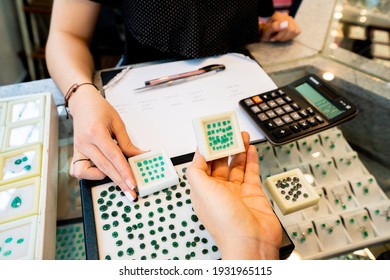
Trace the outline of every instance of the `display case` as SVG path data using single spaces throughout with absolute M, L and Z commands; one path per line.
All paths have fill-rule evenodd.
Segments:
M 0 150 L 0 259 L 55 259 L 55 251 L 56 212 L 57 198 L 57 170 L 58 117 L 56 108 L 50 93 L 40 93 L 32 95 L 0 99 L 1 114 L 6 116 L 1 117 L 3 130 L 2 143 Z
M 386 0 L 341 0 L 336 3 L 332 25 L 328 35 L 327 43 L 323 51 L 336 59 L 341 59 L 338 48 L 344 49 L 383 65 L 390 68 L 390 3 Z
M 278 161 L 278 166 L 284 169 L 281 175 L 277 169 L 274 174 L 268 174 L 269 170 L 261 170 L 262 182 L 268 182 L 267 178 L 278 178 L 284 174 L 288 174 L 299 168 L 306 179 L 311 185 L 320 198 L 313 206 L 308 205 L 297 211 L 289 212 L 279 205 L 284 205 L 274 193 L 268 190 L 268 183 L 264 189 L 274 208 L 275 212 L 278 216 L 295 246 L 295 254 L 302 259 L 327 259 L 349 253 L 355 250 L 361 249 L 390 241 L 388 230 L 390 222 L 390 209 L 388 205 L 390 200 L 378 185 L 374 177 L 369 172 L 353 149 L 346 140 L 340 128 L 334 128 L 300 140 L 299 143 L 290 143 L 288 148 L 299 147 L 290 151 L 294 161 L 285 161 L 285 152 L 279 152 L 285 149 L 277 146 L 269 149 L 267 154 L 263 154 L 263 161 L 273 162 Z M 306 153 L 308 145 L 314 142 L 318 142 L 324 157 L 318 158 L 308 158 L 303 160 L 302 153 Z M 256 145 L 260 153 L 267 146 L 264 142 Z M 295 208 L 299 206 L 299 201 L 297 201 Z M 290 201 L 290 205 L 295 203 Z

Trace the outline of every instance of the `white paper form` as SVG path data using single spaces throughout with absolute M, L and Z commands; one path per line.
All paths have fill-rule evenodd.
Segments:
M 192 124 L 192 119 L 202 116 L 236 110 L 241 131 L 249 131 L 252 143 L 266 139 L 265 137 L 241 108 L 238 103 L 241 99 L 278 88 L 275 84 L 259 65 L 257 62 L 241 54 L 231 53 L 208 58 L 164 63 L 129 69 L 119 82 L 105 90 L 106 99 L 116 109 L 126 125 L 126 129 L 133 143 L 141 149 L 146 150 L 164 149 L 170 158 L 194 152 L 197 144 Z M 218 73 L 179 84 L 136 92 L 135 89 L 145 86 L 145 81 L 164 76 L 195 70 L 211 64 L 224 64 L 226 69 Z

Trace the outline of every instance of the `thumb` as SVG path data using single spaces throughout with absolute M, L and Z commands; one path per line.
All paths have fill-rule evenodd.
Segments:
M 188 167 L 186 172 L 190 185 L 196 185 L 196 183 L 203 180 L 209 176 L 210 170 L 209 166 L 202 155 L 199 153 L 198 148 L 196 151 L 192 162 Z
M 119 125 L 119 128 L 118 125 L 113 133 L 114 135 L 118 145 L 122 151 L 126 156 L 133 156 L 141 154 L 147 152 L 145 151 L 140 149 L 136 146 L 133 144 L 128 135 L 124 126 L 125 125 Z

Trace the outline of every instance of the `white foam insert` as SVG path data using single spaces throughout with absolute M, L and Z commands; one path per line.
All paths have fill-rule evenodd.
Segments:
M 322 146 L 325 153 L 325 156 L 330 157 L 335 156 L 352 151 L 352 149 L 344 137 L 342 132 L 339 128 L 335 127 L 330 129 L 323 131 L 318 134 L 321 140 Z
M 35 177 L 33 178 L 18 182 L 7 185 L 3 185 L 0 189 L 0 224 L 6 222 L 24 217 L 38 214 L 39 199 L 40 183 L 40 177 Z
M 335 215 L 328 216 L 316 219 L 314 221 L 319 240 L 325 250 L 334 250 L 339 249 L 343 247 L 352 243 L 352 241 L 350 237 L 346 231 L 342 223 L 340 216 Z
M 245 149 L 238 121 L 235 111 L 231 111 L 213 115 L 204 116 L 193 120 L 193 125 L 199 151 L 205 159 L 206 161 L 210 161 L 243 152 L 245 151 Z
M 0 185 L 12 182 L 20 181 L 28 178 L 40 175 L 41 171 L 41 165 L 42 149 L 41 145 L 35 145 L 1 154 L 0 159 L 3 168 L 0 171 L 0 176 L 1 180 Z
M 323 251 L 324 250 L 318 239 L 318 238 L 315 232 L 313 224 L 308 221 L 303 222 L 299 222 L 286 228 L 288 234 L 295 246 L 295 250 L 300 256 L 313 255 Z
M 370 214 L 370 216 L 374 225 L 378 231 L 379 235 L 385 236 L 390 234 L 390 202 L 389 200 L 376 204 L 372 204 L 369 206 L 367 208 Z
M 37 95 L 19 96 L 19 97 L 9 101 L 8 103 L 7 116 L 8 114 L 7 123 L 11 123 L 31 119 L 40 118 L 44 117 L 46 111 L 45 104 L 46 100 L 45 95 L 41 94 L 35 94 Z
M 34 259 L 35 255 L 35 247 L 37 231 L 37 216 L 31 216 L 26 218 L 20 219 L 7 223 L 1 225 L 0 232 L 0 260 L 9 260 L 30 259 Z
M 269 177 L 265 180 L 265 185 L 271 195 L 274 202 L 276 203 L 283 214 L 288 214 L 317 204 L 320 199 L 319 195 L 315 192 L 313 188 L 307 181 L 300 169 L 294 169 L 289 171 Z
M 335 213 L 342 213 L 348 211 L 353 210 L 359 207 L 360 205 L 353 194 L 350 188 L 348 181 L 342 181 L 328 186 L 324 186 L 327 196 L 329 204 Z
M 278 161 L 274 152 L 273 146 L 272 146 L 268 141 L 257 144 L 255 144 L 255 146 L 257 150 L 259 158 L 259 162 L 261 169 L 261 170 L 266 169 L 271 169 L 280 168 L 280 164 Z
M 316 160 L 316 159 L 325 157 L 325 153 L 323 148 L 318 134 L 316 134 L 297 140 L 298 145 L 299 149 L 302 159 L 302 161 L 307 161 Z
M 358 242 L 376 238 L 378 234 L 377 233 L 373 226 L 366 209 L 360 209 L 351 212 L 345 213 L 341 215 L 344 221 L 345 227 L 351 238 L 354 242 Z
M 43 143 L 44 121 L 43 119 L 34 119 L 36 120 L 31 120 L 20 122 L 11 123 L 7 127 L 3 144 L 3 151 L 6 151 L 19 148 L 24 146 L 36 144 Z
M 166 154 L 163 150 L 159 150 L 155 151 L 152 151 L 135 156 L 128 159 L 130 165 L 136 180 L 137 184 L 138 194 L 142 197 L 146 196 L 152 193 L 160 191 L 164 189 L 172 186 L 178 184 L 179 180 L 178 176 L 170 158 Z
M 334 158 L 337 169 L 342 179 L 346 179 L 346 180 L 361 176 L 363 175 L 368 174 L 368 172 L 360 160 L 356 152 L 350 152 L 342 155 L 335 156 Z
M 373 203 L 379 203 L 384 200 L 389 200 L 385 194 L 378 184 L 374 176 L 370 175 L 365 175 L 349 180 L 351 186 L 356 198 L 361 205 L 369 205 Z
M 300 153 L 297 147 L 296 141 L 291 143 L 274 147 L 275 153 L 278 160 L 282 167 L 283 166 L 290 165 L 294 163 L 298 163 L 302 162 Z
M 317 192 L 320 197 L 320 199 L 317 205 L 312 206 L 302 210 L 304 214 L 307 219 L 314 219 L 332 214 L 332 210 L 326 198 L 322 188 L 315 188 L 316 193 Z
M 319 185 L 329 185 L 335 183 L 336 183 L 341 180 L 341 178 L 335 166 L 332 158 L 322 158 L 324 159 L 319 159 L 311 162 L 310 164 L 312 172 L 316 181 Z

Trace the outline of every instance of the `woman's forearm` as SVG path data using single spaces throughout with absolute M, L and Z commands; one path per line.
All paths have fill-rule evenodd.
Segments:
M 57 85 L 64 94 L 75 83 L 91 82 L 94 70 L 94 62 L 89 48 L 89 44 L 92 37 L 100 9 L 99 5 L 93 2 L 85 0 L 55 0 L 53 6 L 52 17 L 49 35 L 46 47 L 46 55 L 47 65 L 50 75 L 54 80 Z

